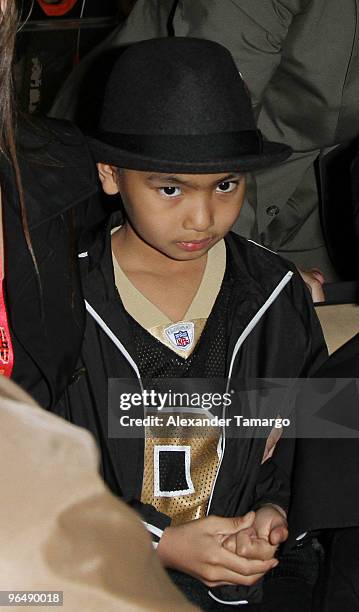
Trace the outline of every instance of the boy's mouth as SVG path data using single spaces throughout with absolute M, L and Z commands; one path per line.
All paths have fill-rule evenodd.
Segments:
M 198 251 L 208 247 L 211 243 L 213 240 L 212 236 L 211 238 L 201 239 L 203 240 L 181 241 L 176 243 L 179 247 L 187 251 Z

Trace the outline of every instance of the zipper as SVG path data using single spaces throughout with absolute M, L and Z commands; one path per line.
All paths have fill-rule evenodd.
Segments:
M 239 351 L 245 341 L 251 332 L 256 326 L 260 320 L 281 292 L 291 279 L 293 275 L 293 272 L 289 271 L 281 280 L 263 305 L 257 312 L 240 335 L 233 350 L 226 385 L 226 393 L 228 393 L 231 378 L 235 361 Z M 222 427 L 222 432 L 221 456 L 218 464 L 215 478 L 213 483 L 206 514 L 208 516 L 210 509 L 216 484 L 217 480 L 224 456 L 226 440 L 225 435 L 225 426 Z M 222 418 L 225 419 L 226 407 L 223 405 L 222 414 Z

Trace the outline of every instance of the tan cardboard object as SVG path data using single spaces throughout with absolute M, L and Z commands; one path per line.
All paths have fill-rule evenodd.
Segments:
M 0 590 L 63 590 L 64 607 L 41 606 L 41 610 L 72 612 L 138 612 L 142 611 L 169 612 L 193 612 L 197 609 L 188 604 L 171 583 L 157 559 L 148 535 L 135 514 L 108 491 L 97 472 L 98 454 L 90 434 L 35 406 L 31 400 L 10 381 L 0 378 L 0 474 L 1 490 L 0 517 Z M 14 607 L 6 606 L 0 610 L 20 610 L 18 606 Z
M 316 312 L 320 321 L 328 348 L 330 354 L 332 353 L 359 332 L 359 305 L 355 304 L 340 304 L 336 305 L 321 306 L 316 308 Z

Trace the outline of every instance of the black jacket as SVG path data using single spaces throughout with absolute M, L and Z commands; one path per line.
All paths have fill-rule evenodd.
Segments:
M 306 531 L 351 527 L 359 527 L 359 504 L 356 492 L 359 475 L 359 451 L 358 432 L 359 428 L 357 379 L 359 379 L 359 333 L 331 355 L 329 359 L 316 371 L 314 377 L 325 380 L 313 381 L 313 391 L 322 385 L 327 401 L 316 412 L 323 424 L 323 438 L 304 438 L 297 441 L 293 473 L 293 493 L 289 516 L 290 526 L 293 537 Z M 326 420 L 338 426 L 334 433 L 337 437 L 326 437 Z M 336 378 L 340 384 L 336 387 Z
M 261 378 L 294 378 L 308 375 L 327 355 L 320 326 L 313 309 L 310 296 L 298 274 L 291 271 L 285 261 L 273 253 L 230 233 L 226 238 L 227 262 L 235 279 L 230 314 L 231 327 L 227 363 L 232 365 L 231 382 Z M 70 387 L 56 411 L 74 423 L 86 427 L 95 435 L 102 452 L 102 467 L 104 478 L 114 492 L 139 509 L 155 541 L 170 521 L 169 517 L 159 513 L 151 506 L 144 506 L 139 502 L 141 491 L 143 467 L 143 439 L 137 438 L 114 439 L 108 436 L 108 378 L 136 379 L 138 376 L 125 348 L 131 345 L 131 335 L 126 314 L 114 283 L 109 231 L 107 227 L 98 237 L 92 248 L 81 256 L 84 294 L 87 302 L 88 314 L 81 360 L 77 367 L 84 373 Z M 236 436 L 227 439 L 210 505 L 209 512 L 223 516 L 233 516 L 245 513 L 253 505 L 270 501 L 286 507 L 288 503 L 289 488 L 288 481 L 291 462 L 292 446 L 289 440 L 283 441 L 275 457 L 260 468 L 265 440 L 261 438 L 240 439 Z
M 85 314 L 77 265 L 77 254 L 79 238 L 85 227 L 90 227 L 100 215 L 96 169 L 81 133 L 68 122 L 49 120 L 31 120 L 22 123 L 18 133 L 17 142 L 20 167 L 25 195 L 25 202 L 31 239 L 39 271 L 38 279 L 25 239 L 22 227 L 19 201 L 11 168 L 3 157 L 0 168 L 3 194 L 4 227 L 5 231 L 6 295 L 10 326 L 14 342 L 15 362 L 13 378 L 39 401 L 45 408 L 54 405 L 63 392 L 73 373 L 80 349 L 85 323 Z
M 320 326 L 313 309 L 310 295 L 298 274 L 289 269 L 287 262 L 271 252 L 231 233 L 226 239 L 227 261 L 233 281 L 229 321 L 230 334 L 226 362 L 231 375 L 228 385 L 234 388 L 244 380 L 248 382 L 250 394 L 241 395 L 240 406 L 234 405 L 233 414 L 250 414 L 250 396 L 257 378 L 294 378 L 308 375 L 326 358 L 326 350 Z M 144 436 L 139 433 L 136 438 L 108 436 L 108 378 L 133 379 L 133 391 L 141 391 L 138 367 L 131 356 L 131 335 L 126 314 L 115 285 L 111 252 L 109 227 L 100 232 L 92 248 L 81 254 L 81 270 L 88 313 L 84 342 L 78 369 L 82 374 L 69 388 L 55 411 L 77 425 L 85 427 L 93 433 L 101 450 L 103 477 L 114 492 L 139 511 L 155 545 L 172 519 L 151 506 L 140 503 L 144 460 Z M 230 436 L 226 430 L 222 432 L 222 453 L 207 511 L 220 516 L 238 516 L 269 501 L 287 509 L 290 490 L 289 485 L 294 446 L 293 440 L 285 439 L 280 441 L 273 457 L 261 466 L 265 442 L 264 437 L 255 437 L 256 431 L 242 438 L 232 431 Z M 261 600 L 261 584 L 250 587 L 228 586 L 215 588 L 216 601 L 235 603 L 246 598 L 253 602 Z M 256 389 L 255 413 L 268 414 L 266 407 L 266 391 Z M 289 411 L 290 405 L 272 405 L 272 416 Z M 143 416 L 140 407 L 139 412 L 130 416 Z
M 317 612 L 337 612 L 340 608 L 348 612 L 359 610 L 358 573 L 359 517 L 358 480 L 359 476 L 359 447 L 358 432 L 359 428 L 358 405 L 359 353 L 359 333 L 330 356 L 315 374 L 315 378 L 312 382 L 314 390 L 322 388 L 328 399 L 317 412 L 322 420 L 324 432 L 326 423 L 336 424 L 338 437 L 324 438 L 307 438 L 297 440 L 293 471 L 292 497 L 289 515 L 289 528 L 293 538 L 304 532 L 318 531 L 325 549 L 325 562 L 320 580 L 316 589 L 313 607 Z

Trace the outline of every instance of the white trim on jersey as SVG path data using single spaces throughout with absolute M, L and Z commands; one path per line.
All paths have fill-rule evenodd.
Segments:
M 191 477 L 191 446 L 171 445 L 156 445 L 154 448 L 154 497 L 176 497 L 189 495 L 195 492 L 195 489 Z M 187 488 L 182 490 L 168 490 L 170 491 L 161 490 L 160 483 L 160 452 L 175 452 L 184 454 L 185 478 L 186 478 Z

